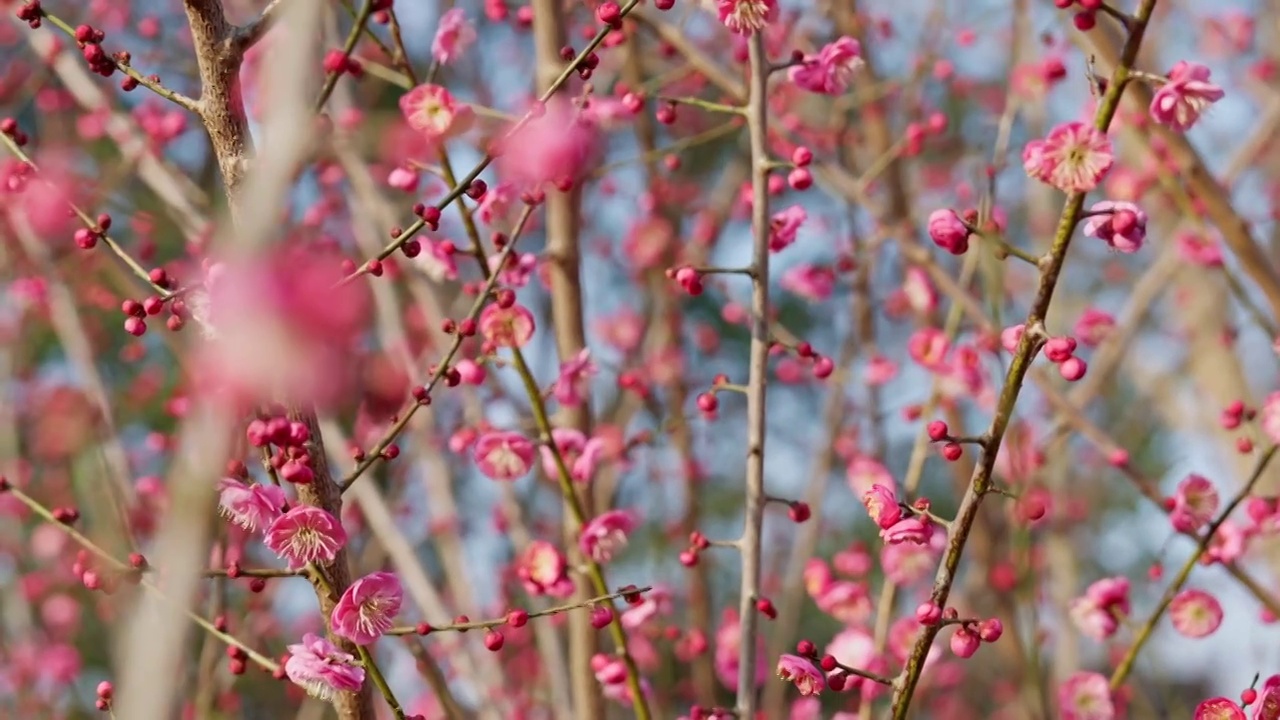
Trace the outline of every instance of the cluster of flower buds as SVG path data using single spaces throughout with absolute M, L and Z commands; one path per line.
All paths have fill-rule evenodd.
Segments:
M 929 423 L 926 430 L 931 442 L 943 442 L 942 454 L 945 459 L 951 462 L 958 460 L 963 454 L 963 446 L 951 436 L 947 422 L 940 420 L 936 420 Z
M 103 48 L 101 44 L 105 38 L 104 32 L 89 25 L 81 24 L 75 30 L 75 38 L 84 58 L 93 72 L 103 77 L 109 77 L 117 70 L 117 59 L 110 56 Z
M 25 22 L 33 29 L 41 28 L 44 11 L 39 0 L 29 0 L 20 6 L 16 13 L 17 18 Z
M 701 532 L 694 530 L 690 535 L 690 546 L 679 554 L 679 562 L 686 567 L 693 567 L 697 565 L 700 552 L 710 547 L 710 541 Z
M 959 620 L 957 609 L 949 607 L 944 610 L 930 600 L 918 606 L 915 613 L 917 621 L 922 625 L 933 626 L 939 623 L 954 624 L 959 626 L 951 638 L 950 645 L 952 652 L 960 658 L 969 658 L 975 653 L 982 642 L 993 643 L 999 640 L 1003 633 L 1003 624 L 998 618 L 984 620 L 974 619 Z
M 1054 5 L 1060 9 L 1068 9 L 1075 5 L 1079 5 L 1080 9 L 1073 17 L 1073 21 L 1076 28 L 1084 33 L 1096 27 L 1096 14 L 1104 6 L 1104 0 L 1054 0 Z
M 277 451 L 271 455 L 270 463 L 278 472 L 281 479 L 296 484 L 310 484 L 314 478 L 308 446 L 311 436 L 308 426 L 304 423 L 289 419 L 281 414 L 265 418 L 258 418 L 250 422 L 246 430 L 248 442 L 255 447 L 263 448 L 275 446 Z

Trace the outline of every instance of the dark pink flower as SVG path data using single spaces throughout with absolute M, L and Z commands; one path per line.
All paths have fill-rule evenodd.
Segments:
M 347 541 L 347 536 L 341 523 L 324 509 L 299 504 L 278 518 L 267 528 L 265 542 L 268 548 L 287 561 L 289 569 L 297 570 L 313 562 L 321 564 L 331 563 Z
M 488 477 L 495 480 L 514 480 L 523 476 L 528 472 L 532 465 L 535 453 L 534 444 L 522 434 L 512 431 L 493 431 L 484 434 L 476 440 L 473 450 L 473 455 L 479 469 Z
M 596 365 L 592 362 L 589 348 L 583 348 L 575 357 L 565 362 L 561 363 L 560 372 L 553 389 L 553 394 L 557 401 L 562 405 L 571 407 L 581 405 L 585 400 L 584 395 L 589 393 L 589 378 L 598 372 Z
M 1221 624 L 1223 617 L 1222 607 L 1215 597 L 1201 590 L 1188 589 L 1176 594 L 1169 607 L 1170 618 L 1175 629 L 1183 636 L 1193 638 L 1202 638 L 1214 633 Z
M 1066 192 L 1087 192 L 1095 188 L 1112 166 L 1114 162 L 1114 155 L 1109 137 L 1091 125 L 1079 122 L 1068 122 L 1055 126 L 1043 140 L 1032 140 L 1025 148 L 1023 154 L 1024 168 L 1029 176 Z
M 779 657 L 776 671 L 779 678 L 794 684 L 802 696 L 819 695 L 825 684 L 825 680 L 822 672 L 808 659 L 796 655 L 784 654 Z
M 423 84 L 414 88 L 400 98 L 399 104 L 403 115 L 411 127 L 430 141 L 437 142 L 465 132 L 473 122 L 474 114 L 470 107 L 457 101 L 447 89 L 442 86 L 431 84 Z
M 611 560 L 615 552 L 626 545 L 628 536 L 635 528 L 635 519 L 630 513 L 619 510 L 611 510 L 598 515 L 583 525 L 579 539 L 580 548 L 584 554 L 600 564 Z
M 253 483 L 248 485 L 232 478 L 223 478 L 218 485 L 219 495 L 219 512 L 232 523 L 251 532 L 255 532 L 268 527 L 283 514 L 283 508 L 286 502 L 285 495 L 278 486 Z
M 387 572 L 375 572 L 361 578 L 350 585 L 334 607 L 330 617 L 333 633 L 346 638 L 358 645 L 368 645 L 374 642 L 392 626 L 392 620 L 399 613 L 403 599 L 403 590 L 400 582 L 394 574 Z
M 799 229 L 807 219 L 807 212 L 801 205 L 793 205 L 773 215 L 770 225 L 769 247 L 772 252 L 779 252 L 795 242 Z
M 1224 697 L 1216 697 L 1201 702 L 1196 708 L 1193 715 L 1193 720 L 1246 720 L 1246 716 L 1243 710 L 1233 701 Z
M 880 535 L 885 542 L 891 544 L 905 543 L 924 544 L 928 543 L 932 535 L 933 528 L 932 523 L 913 517 L 907 517 L 898 521 L 891 526 L 881 530 Z
M 872 519 L 881 530 L 886 529 L 892 526 L 900 520 L 902 515 L 895 492 L 892 488 L 876 483 L 873 487 L 862 495 L 862 501 Z
M 460 8 L 453 8 L 442 14 L 432 44 L 432 55 L 436 62 L 446 65 L 458 59 L 472 44 L 476 38 L 475 29 L 466 17 L 465 11 Z
M 806 56 L 801 64 L 792 67 L 789 71 L 789 79 L 798 86 L 815 93 L 837 95 L 845 92 L 853 73 L 864 64 L 861 55 L 861 50 L 859 42 L 849 37 L 842 37 L 824 46 L 817 54 Z
M 288 645 L 289 656 L 284 665 L 285 674 L 293 682 L 304 688 L 308 694 L 323 701 L 330 701 L 336 692 L 357 692 L 362 688 L 366 671 L 356 663 L 355 657 L 340 650 L 327 640 L 309 632 L 303 638 L 301 643 Z
M 1090 216 L 1085 223 L 1084 232 L 1086 236 L 1099 238 L 1115 249 L 1123 253 L 1133 253 L 1140 249 L 1146 236 L 1147 215 L 1135 204 L 1125 201 L 1103 201 L 1094 204 L 1089 211 L 1100 214 Z
M 1221 87 L 1209 82 L 1210 70 L 1204 65 L 1179 61 L 1168 74 L 1169 80 L 1160 86 L 1153 98 L 1149 109 L 1151 117 L 1157 122 L 1184 133 L 1194 124 L 1209 105 L 1223 98 L 1225 94 Z
M 730 31 L 743 35 L 749 35 L 762 29 L 778 15 L 778 8 L 776 0 L 716 0 L 719 19 Z
M 929 216 L 927 226 L 929 235 L 935 244 L 954 255 L 961 255 L 967 251 L 970 232 L 969 228 L 951 209 L 937 209 Z

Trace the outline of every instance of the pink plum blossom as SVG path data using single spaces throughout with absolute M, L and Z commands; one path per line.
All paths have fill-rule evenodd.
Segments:
M 611 510 L 597 516 L 584 524 L 579 537 L 580 546 L 584 554 L 601 563 L 611 560 L 615 552 L 626 545 L 627 537 L 635 527 L 634 517 L 629 512 L 618 510 Z
M 522 434 L 512 431 L 493 431 L 481 435 L 476 441 L 473 448 L 473 456 L 481 472 L 491 479 L 507 481 L 514 480 L 525 475 L 532 466 L 535 452 L 535 445 Z
M 799 205 L 793 205 L 774 214 L 770 223 L 769 249 L 773 252 L 778 252 L 786 248 L 794 243 L 800 228 L 808 218 L 808 214 L 804 207 Z
M 446 66 L 457 59 L 476 41 L 476 31 L 461 8 L 453 8 L 443 13 L 440 18 L 436 33 L 432 42 L 432 55 L 436 62 Z
M 561 458 L 565 464 L 573 481 L 579 483 L 588 483 L 593 478 L 604 448 L 603 439 L 593 437 L 589 439 L 576 429 L 566 428 L 554 428 L 552 432 L 552 437 Z M 549 447 L 540 447 L 544 471 L 549 477 L 556 478 L 559 473 L 556 455 Z
M 523 348 L 531 339 L 535 329 L 535 323 L 532 313 L 522 305 L 517 304 L 505 309 L 495 302 L 486 306 L 479 318 L 479 330 L 482 337 L 496 347 Z
M 1151 118 L 1180 132 L 1188 131 L 1211 104 L 1223 98 L 1225 94 L 1221 87 L 1209 82 L 1210 70 L 1204 65 L 1179 61 L 1169 73 L 1168 80 L 1160 86 L 1154 95 L 1149 109 Z
M 1097 214 L 1090 216 L 1085 223 L 1084 232 L 1086 236 L 1099 238 L 1116 250 L 1123 253 L 1135 253 L 1141 248 L 1146 236 L 1147 215 L 1134 203 L 1123 201 L 1103 201 L 1094 204 L 1089 211 Z
M 298 570 L 310 563 L 330 564 L 347 542 L 347 535 L 341 523 L 331 514 L 320 508 L 299 504 L 279 517 L 266 529 L 265 545 L 288 563 L 289 570 Z
M 472 123 L 474 114 L 470 107 L 457 101 L 449 91 L 442 86 L 431 84 L 423 84 L 414 88 L 400 98 L 399 104 L 403 115 L 411 127 L 431 142 L 438 142 L 467 131 Z
M 778 11 L 776 0 L 715 0 L 719 19 L 730 31 L 743 35 L 748 35 L 761 30 L 769 23 L 776 18 Z
M 223 478 L 218 484 L 219 498 L 219 512 L 232 523 L 251 532 L 263 531 L 284 513 L 282 509 L 286 503 L 284 492 L 277 486 L 253 483 L 248 485 L 232 478 Z
M 1197 474 L 1190 474 L 1180 482 L 1173 498 L 1173 507 L 1170 513 L 1170 521 L 1175 530 L 1186 533 L 1195 532 L 1211 521 L 1219 508 L 1220 500 L 1217 490 L 1209 480 Z
M 306 633 L 301 643 L 288 645 L 289 656 L 284 665 L 285 674 L 291 681 L 304 688 L 310 696 L 329 702 L 337 692 L 358 692 L 362 687 L 366 671 L 356 663 L 356 657 L 342 651 L 327 640 L 312 633 Z
M 824 46 L 817 54 L 805 56 L 801 64 L 792 67 L 789 71 L 789 79 L 798 86 L 811 92 L 830 95 L 839 95 L 847 90 L 852 74 L 864 64 L 861 55 L 861 47 L 857 40 L 847 37 L 842 37 Z
M 1187 589 L 1178 593 L 1173 599 L 1168 609 L 1173 626 L 1181 635 L 1191 638 L 1202 638 L 1214 633 L 1221 624 L 1223 617 L 1223 610 L 1219 602 L 1212 594 L 1199 590 Z
M 1079 122 L 1069 122 L 1055 126 L 1043 140 L 1033 140 L 1025 147 L 1022 158 L 1025 170 L 1029 176 L 1065 192 L 1087 192 L 1095 188 L 1114 164 L 1114 156 L 1111 143 L 1105 134 L 1092 126 Z
M 779 657 L 776 671 L 779 678 L 785 681 L 793 683 L 802 696 L 819 695 L 825 684 L 825 680 L 821 671 L 809 660 L 799 656 L 788 654 L 784 654 Z
M 392 626 L 392 621 L 399 612 L 403 599 L 403 589 L 397 576 L 388 572 L 374 572 L 355 581 L 345 591 L 331 612 L 331 624 L 334 634 L 344 637 L 359 645 L 368 645 L 374 642 Z
M 927 227 L 929 236 L 936 245 L 954 255 L 961 255 L 967 252 L 970 229 L 953 210 L 944 208 L 933 211 L 928 218 Z
M 1078 629 L 1087 636 L 1097 641 L 1102 641 L 1114 635 L 1118 629 L 1120 621 L 1130 613 L 1129 593 L 1129 581 L 1124 577 L 1104 578 L 1090 585 L 1083 596 L 1072 601 L 1069 610 L 1069 616 Z
M 1058 707 L 1062 720 L 1114 720 L 1116 713 L 1108 685 L 1107 677 L 1094 672 L 1077 672 L 1071 676 L 1060 686 L 1058 694 Z

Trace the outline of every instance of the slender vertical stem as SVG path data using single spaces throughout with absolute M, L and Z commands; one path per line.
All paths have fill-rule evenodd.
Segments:
M 759 596 L 761 561 L 761 535 L 764 505 L 764 455 L 766 431 L 766 402 L 768 349 L 769 217 L 768 197 L 767 110 L 766 99 L 768 72 L 762 37 L 756 32 L 749 38 L 749 89 L 747 115 L 752 167 L 752 236 L 753 240 L 752 319 L 747 398 L 748 447 L 747 451 L 744 531 L 740 541 L 741 561 L 739 670 L 736 709 L 739 718 L 755 718 L 757 700 L 756 685 L 758 614 L 754 606 Z
M 963 498 L 951 527 L 943 561 L 937 572 L 930 599 L 936 605 L 945 606 L 968 538 L 973 529 L 982 500 L 990 489 L 994 464 L 1024 381 L 1040 342 L 1028 331 L 1022 337 L 1006 375 L 993 420 L 987 432 L 980 462 L 975 466 L 970 484 Z M 1082 214 L 1086 193 L 1073 192 L 1066 199 L 1026 324 L 1028 328 L 1042 324 L 1050 305 L 1076 226 Z M 1105 132 L 1112 122 L 1139 51 L 1148 21 L 1154 9 L 1156 0 L 1142 0 L 1133 27 L 1123 49 L 1120 62 L 1114 70 L 1106 92 L 1099 103 L 1094 122 L 1096 128 Z M 924 626 L 895 685 L 892 706 L 892 720 L 905 720 L 928 652 L 939 631 L 939 626 Z

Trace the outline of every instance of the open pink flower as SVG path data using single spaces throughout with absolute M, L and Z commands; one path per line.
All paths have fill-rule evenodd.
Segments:
M 309 695 L 323 701 L 330 701 L 336 692 L 357 692 L 362 688 L 366 671 L 356 663 L 355 657 L 342 651 L 323 637 L 308 632 L 299 643 L 287 646 L 290 654 L 284 665 L 285 674 L 293 682 L 304 688 Z
M 1054 127 L 1043 140 L 1033 140 L 1024 148 L 1023 157 L 1024 168 L 1029 176 L 1053 186 L 1064 192 L 1087 192 L 1095 188 L 1115 162 L 1111 143 L 1106 135 L 1091 125 L 1079 122 L 1067 122 Z
M 430 141 L 440 141 L 465 132 L 470 126 L 474 118 L 474 113 L 470 107 L 457 101 L 447 89 L 442 86 L 431 84 L 423 84 L 414 88 L 400 98 L 399 103 L 402 113 L 411 127 Z
M 1058 699 L 1059 709 L 1062 720 L 1113 720 L 1116 715 L 1108 684 L 1107 678 L 1095 672 L 1077 672 L 1066 680 L 1059 688 Z
M 517 303 L 506 309 L 495 303 L 490 303 L 482 312 L 479 319 L 479 330 L 484 339 L 497 347 L 522 348 L 530 341 L 535 329 L 535 321 L 529 310 Z
M 874 484 L 872 488 L 863 494 L 862 501 L 872 519 L 882 530 L 891 527 L 901 519 L 902 513 L 894 490 L 881 484 Z
M 773 215 L 770 224 L 769 248 L 771 252 L 779 252 L 794 243 L 800 228 L 808 218 L 807 212 L 801 205 L 793 205 Z
M 1130 613 L 1129 588 L 1129 581 L 1124 577 L 1103 578 L 1090 585 L 1083 596 L 1072 601 L 1069 610 L 1069 615 L 1074 624 L 1087 636 L 1097 641 L 1102 641 L 1114 635 L 1118 629 L 1120 620 Z
M 1193 720 L 1247 720 L 1244 712 L 1234 701 L 1224 697 L 1216 697 L 1201 702 L 1196 708 L 1193 715 Z
M 1220 499 L 1217 490 L 1209 480 L 1197 474 L 1189 474 L 1179 485 L 1173 498 L 1174 506 L 1169 515 L 1170 521 L 1175 530 L 1186 533 L 1195 532 L 1212 520 L 1220 505 Z
M 1081 314 L 1073 328 L 1073 335 L 1083 344 L 1088 347 L 1097 347 L 1115 327 L 1115 318 L 1110 314 L 1095 308 L 1087 308 Z
M 540 115 L 528 121 L 499 143 L 500 155 L 498 161 L 502 177 L 523 189 L 547 183 L 570 185 L 581 178 L 592 165 L 601 149 L 600 130 L 593 120 L 560 96 L 556 96 L 547 102 Z
M 924 544 L 928 543 L 933 533 L 933 525 L 929 522 L 916 517 L 904 517 L 892 525 L 881 530 L 880 535 L 885 542 L 891 544 L 905 543 Z
M 962 255 L 967 251 L 970 230 L 954 211 L 944 208 L 936 210 L 930 214 L 927 224 L 928 233 L 935 244 L 954 255 Z
M 1190 589 L 1184 590 L 1174 597 L 1169 607 L 1169 612 L 1173 626 L 1181 635 L 1191 638 L 1202 638 L 1214 633 L 1221 624 L 1223 617 L 1222 607 L 1214 596 L 1201 590 Z
M 573 358 L 560 364 L 560 372 L 553 389 L 553 394 L 557 401 L 562 405 L 571 407 L 581 405 L 585 400 L 584 395 L 589 394 L 589 378 L 598 372 L 596 365 L 592 362 L 590 348 L 584 348 Z
M 481 472 L 491 479 L 508 481 L 517 479 L 525 475 L 532 465 L 535 452 L 533 443 L 522 434 L 512 431 L 495 431 L 485 433 L 476 440 L 473 450 L 473 456 Z
M 369 645 L 383 635 L 392 625 L 392 620 L 399 613 L 403 599 L 403 590 L 400 582 L 394 574 L 387 572 L 375 572 L 361 578 L 350 585 L 333 608 L 330 619 L 334 634 L 344 637 L 359 645 Z
M 533 595 L 549 595 L 553 597 L 566 597 L 573 592 L 573 583 L 567 576 L 568 563 L 565 557 L 553 544 L 539 540 L 530 543 L 518 558 L 516 573 L 529 593 Z
M 474 42 L 476 38 L 476 33 L 474 28 L 468 20 L 464 11 L 460 8 L 453 8 L 442 14 L 432 44 L 432 55 L 436 62 L 446 65 L 458 59 Z
M 1134 204 L 1126 201 L 1103 201 L 1094 204 L 1089 210 L 1094 213 L 1103 213 L 1090 216 L 1086 221 L 1084 231 L 1085 236 L 1100 238 L 1117 251 L 1124 253 L 1133 253 L 1140 249 L 1146 237 L 1147 214 Z
M 276 519 L 266 530 L 265 545 L 288 563 L 289 570 L 297 570 L 313 562 L 321 564 L 331 563 L 348 540 L 342 524 L 332 515 L 323 509 L 305 505 L 298 505 Z
M 599 438 L 588 438 L 580 431 L 569 428 L 556 428 L 551 431 L 554 443 L 562 459 L 568 468 L 572 480 L 579 483 L 587 483 L 592 479 L 604 448 L 604 441 Z M 555 459 L 555 455 L 549 447 L 544 446 L 540 448 L 544 472 L 553 479 L 558 476 L 559 470 Z
M 1169 81 L 1161 85 L 1154 95 L 1149 109 L 1151 117 L 1157 122 L 1168 126 L 1180 132 L 1185 132 L 1194 124 L 1209 105 L 1223 98 L 1225 94 L 1222 88 L 1208 81 L 1211 71 L 1204 65 L 1179 61 L 1168 74 Z
M 825 684 L 825 679 L 822 672 L 809 660 L 799 656 L 788 654 L 782 654 L 779 658 L 776 671 L 779 678 L 794 684 L 802 696 L 819 695 Z
M 719 20 L 731 31 L 743 35 L 749 35 L 762 29 L 778 15 L 778 8 L 776 0 L 716 0 Z
M 583 525 L 579 539 L 580 548 L 585 555 L 600 563 L 609 562 L 615 552 L 626 545 L 628 535 L 634 530 L 635 520 L 630 513 L 619 510 L 611 510 L 598 515 Z
M 789 79 L 798 86 L 811 92 L 830 95 L 839 95 L 845 91 L 854 72 L 863 65 L 860 45 L 857 40 L 847 37 L 841 37 L 823 47 L 816 55 L 806 55 L 802 63 L 791 68 L 789 72 Z
M 804 263 L 792 267 L 784 272 L 780 280 L 780 286 L 789 291 L 812 302 L 820 302 L 830 298 L 835 290 L 835 272 L 831 267 Z
M 256 532 L 269 526 L 283 514 L 283 507 L 286 501 L 283 491 L 275 485 L 251 484 L 247 485 L 232 478 L 223 478 L 219 483 L 219 512 L 232 523 L 251 532 Z

